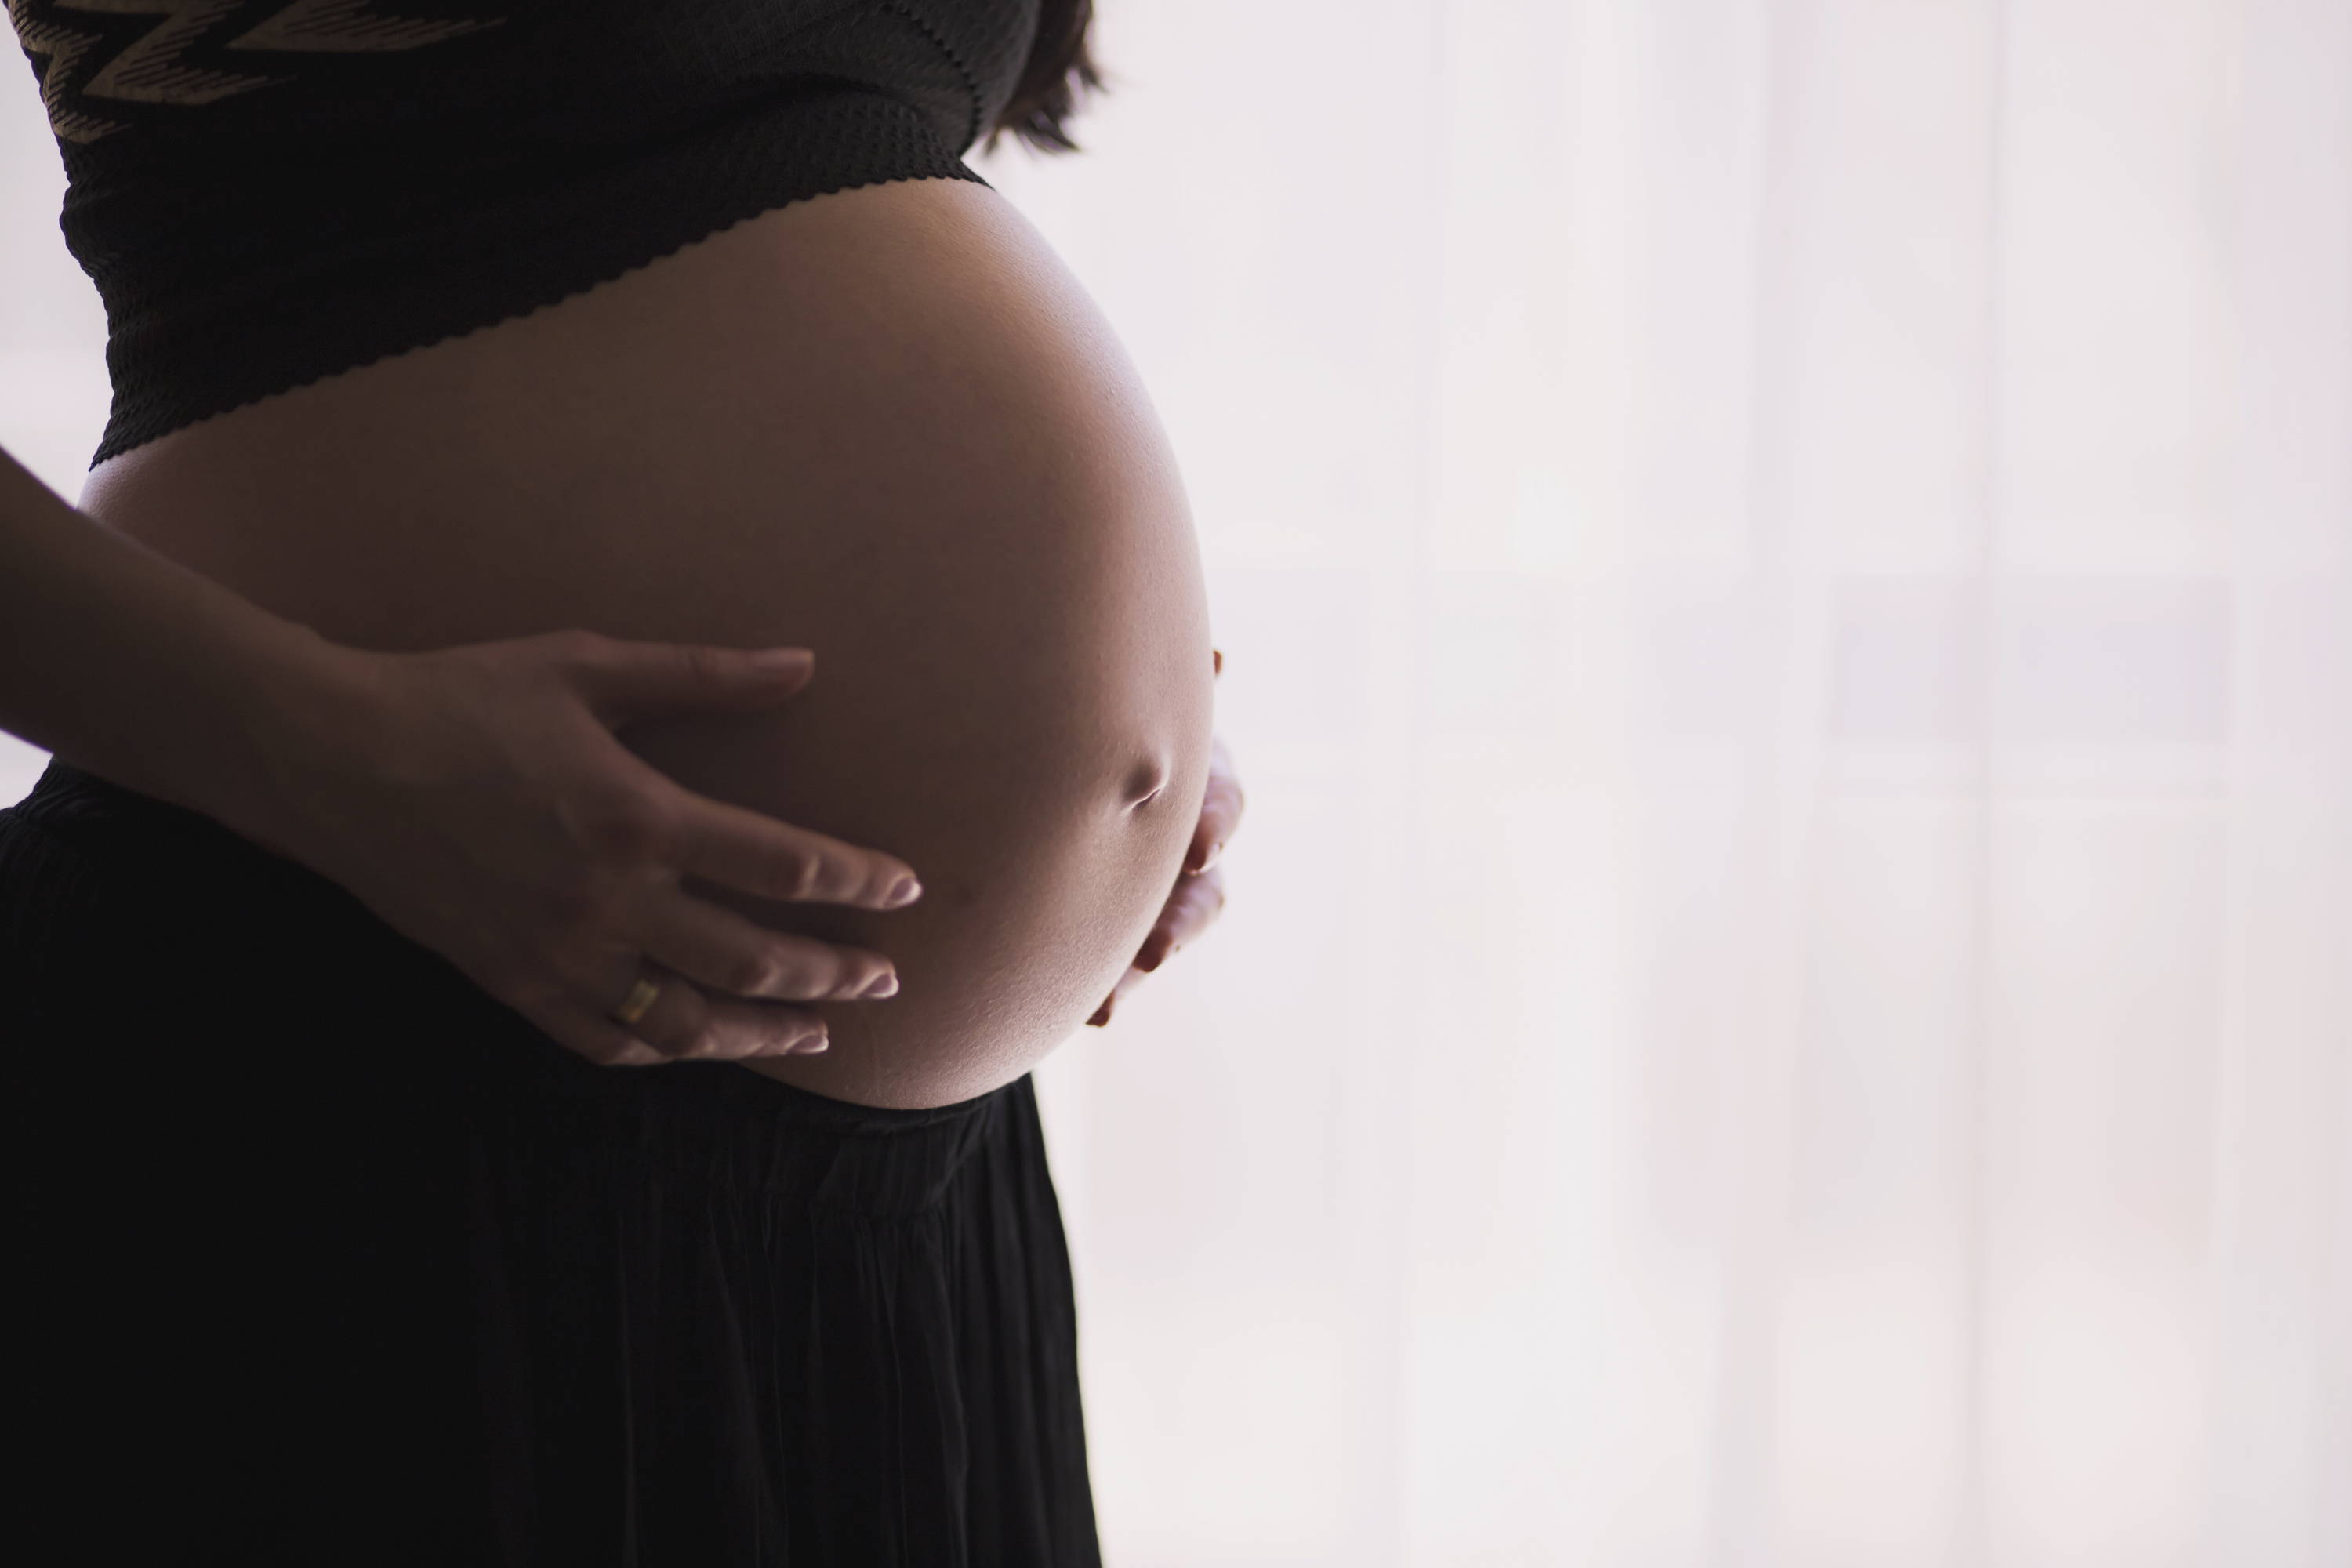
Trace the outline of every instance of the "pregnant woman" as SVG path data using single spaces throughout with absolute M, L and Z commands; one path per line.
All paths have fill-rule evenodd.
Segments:
M 1240 794 L 1211 734 L 1213 654 L 1194 538 L 1171 450 L 1121 347 L 1037 232 L 961 160 L 985 131 L 1059 148 L 1076 88 L 1094 85 L 1087 0 L 9 0 L 70 176 L 62 229 L 107 302 L 114 405 L 77 514 L 12 463 L 0 477 L 0 722 L 58 754 L 27 801 L 0 816 L 0 995 L 11 1220 L 9 1538 L 44 1563 L 1058 1565 L 1096 1562 L 1067 1264 L 1028 1069 L 1213 917 Z

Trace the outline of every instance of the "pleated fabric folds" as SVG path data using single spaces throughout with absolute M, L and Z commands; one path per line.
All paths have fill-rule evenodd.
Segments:
M 7 1418 L 14 1431 L 6 1535 L 43 1563 L 510 1565 L 514 1568 L 1043 1567 L 1098 1563 L 1085 1453 L 1069 1266 L 1030 1081 L 931 1111 L 877 1110 L 808 1094 L 723 1062 L 602 1069 L 558 1047 L 331 884 L 199 816 L 55 763 L 26 804 L 0 813 L 0 1033 L 10 1202 Z

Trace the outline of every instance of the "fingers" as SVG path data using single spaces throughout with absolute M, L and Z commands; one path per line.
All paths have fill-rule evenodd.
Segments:
M 583 1006 L 568 987 L 560 997 L 551 991 L 534 988 L 508 994 L 501 998 L 559 1045 L 600 1066 L 638 1066 L 657 1064 L 670 1060 L 611 1019 Z M 634 984 L 634 973 L 624 984 Z
M 646 955 L 706 990 L 744 997 L 781 1000 L 878 1000 L 896 994 L 898 979 L 889 961 L 878 953 L 772 931 L 714 903 L 682 893 L 662 900 L 652 914 L 646 932 Z
M 1181 880 L 1136 959 L 1133 966 L 1148 973 L 1159 968 L 1172 953 L 1197 938 L 1219 917 L 1225 904 L 1225 893 L 1223 872 L 1213 868 L 1195 877 Z
M 1213 868 L 1198 876 L 1181 879 L 1133 962 L 1114 986 L 1112 993 L 1086 1022 L 1092 1026 L 1107 1026 L 1119 995 L 1208 929 L 1222 913 L 1226 900 L 1223 873 Z
M 1246 801 L 1223 740 L 1213 740 L 1211 760 L 1201 813 L 1186 853 L 1183 868 L 1188 874 L 1199 875 L 1214 864 L 1237 826 Z
M 662 1064 L 671 1060 L 614 1024 L 593 1016 L 577 1016 L 553 1024 L 540 1021 L 541 1029 L 561 1044 L 601 1066 L 644 1066 Z
M 682 850 L 681 868 L 730 887 L 776 900 L 838 903 L 879 910 L 904 907 L 920 896 L 920 884 L 904 860 L 782 823 L 767 815 L 696 795 L 664 781 L 655 785 L 664 833 Z M 814 654 L 806 648 L 730 649 L 708 646 L 625 642 L 583 631 L 551 634 L 582 698 L 603 722 L 613 726 L 686 707 L 759 707 L 797 691 L 813 672 Z
M 555 1041 L 602 1066 L 643 1066 L 684 1059 L 725 1059 L 821 1053 L 830 1047 L 824 1021 L 810 1009 L 708 991 L 689 974 L 673 970 L 667 963 L 632 956 L 612 962 L 595 981 L 525 989 L 510 1003 Z M 814 958 L 793 952 L 777 973 L 847 973 L 863 978 L 878 969 L 887 985 L 875 998 L 896 993 L 896 975 L 879 955 L 783 938 L 788 946 L 819 949 Z M 726 926 L 737 916 L 706 904 L 715 919 L 708 931 L 689 916 L 676 921 L 685 942 L 725 946 L 743 939 Z M 628 1024 L 615 1017 L 642 978 L 653 984 L 654 995 Z M 741 922 L 757 939 L 775 936 L 747 921 Z M 797 989 L 801 983 L 788 977 L 776 982 L 781 989 Z
M 1088 1022 L 1095 1026 L 1107 1026 L 1120 998 L 1145 979 L 1145 973 L 1131 963 L 1116 983 L 1111 992 Z
M 633 1022 L 623 1026 L 607 1017 L 601 1021 L 656 1052 L 662 1059 L 738 1059 L 745 1057 L 818 1053 L 829 1047 L 823 1020 L 807 1009 L 706 994 L 684 976 L 653 964 L 635 963 L 614 991 L 615 1008 L 641 974 L 657 984 L 656 996 Z
M 814 674 L 814 652 L 805 648 L 737 649 L 701 645 L 625 641 L 585 632 L 554 633 L 564 665 L 581 693 L 601 721 L 613 726 L 688 709 L 756 709 L 782 700 L 803 687 Z
M 920 896 L 921 889 L 910 867 L 898 858 L 792 826 L 767 815 L 681 792 L 677 796 L 679 818 L 677 841 L 681 869 L 730 888 L 781 900 L 835 903 L 877 910 L 902 908 Z

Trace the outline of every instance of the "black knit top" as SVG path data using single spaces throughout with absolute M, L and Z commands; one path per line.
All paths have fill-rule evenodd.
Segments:
M 1037 26 L 1039 0 L 7 0 L 17 35 L 33 65 L 69 178 L 59 226 L 107 308 L 113 407 L 92 464 L 178 427 L 288 388 L 553 302 L 756 214 L 828 191 L 909 177 L 981 178 L 961 158 L 1012 98 Z

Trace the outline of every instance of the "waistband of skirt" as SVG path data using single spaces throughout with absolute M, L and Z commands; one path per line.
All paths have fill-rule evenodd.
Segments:
M 827 1158 L 803 1145 L 811 1133 L 822 1142 L 918 1140 L 952 1166 L 999 1121 L 1008 1103 L 1030 1100 L 1028 1079 L 948 1106 L 910 1110 L 864 1106 L 799 1089 L 728 1062 L 689 1061 L 646 1068 L 603 1068 L 558 1045 L 447 964 L 389 926 L 346 889 L 307 868 L 263 847 L 201 813 L 138 792 L 54 757 L 27 796 L 0 816 L 61 839 L 100 876 L 142 887 L 171 880 L 200 881 L 225 922 L 259 921 L 340 945 L 339 960 L 378 963 L 406 985 L 422 964 L 440 972 L 432 1022 L 437 1034 L 484 1042 L 485 1087 L 506 1091 L 494 1095 L 562 1119 L 559 1103 L 646 1143 L 735 1150 L 719 1162 L 743 1174 L 741 1152 L 770 1141 L 720 1136 L 730 1129 L 793 1134 L 775 1142 L 769 1157 L 789 1166 Z M 853 1168 L 836 1173 L 854 1187 L 865 1184 Z
M 120 855 L 163 856 L 174 862 L 215 861 L 242 868 L 247 880 L 294 886 L 307 880 L 333 896 L 349 897 L 329 881 L 249 840 L 202 813 L 141 793 L 55 756 L 51 758 L 29 794 L 13 808 L 16 817 L 71 840 L 86 853 L 105 860 Z

